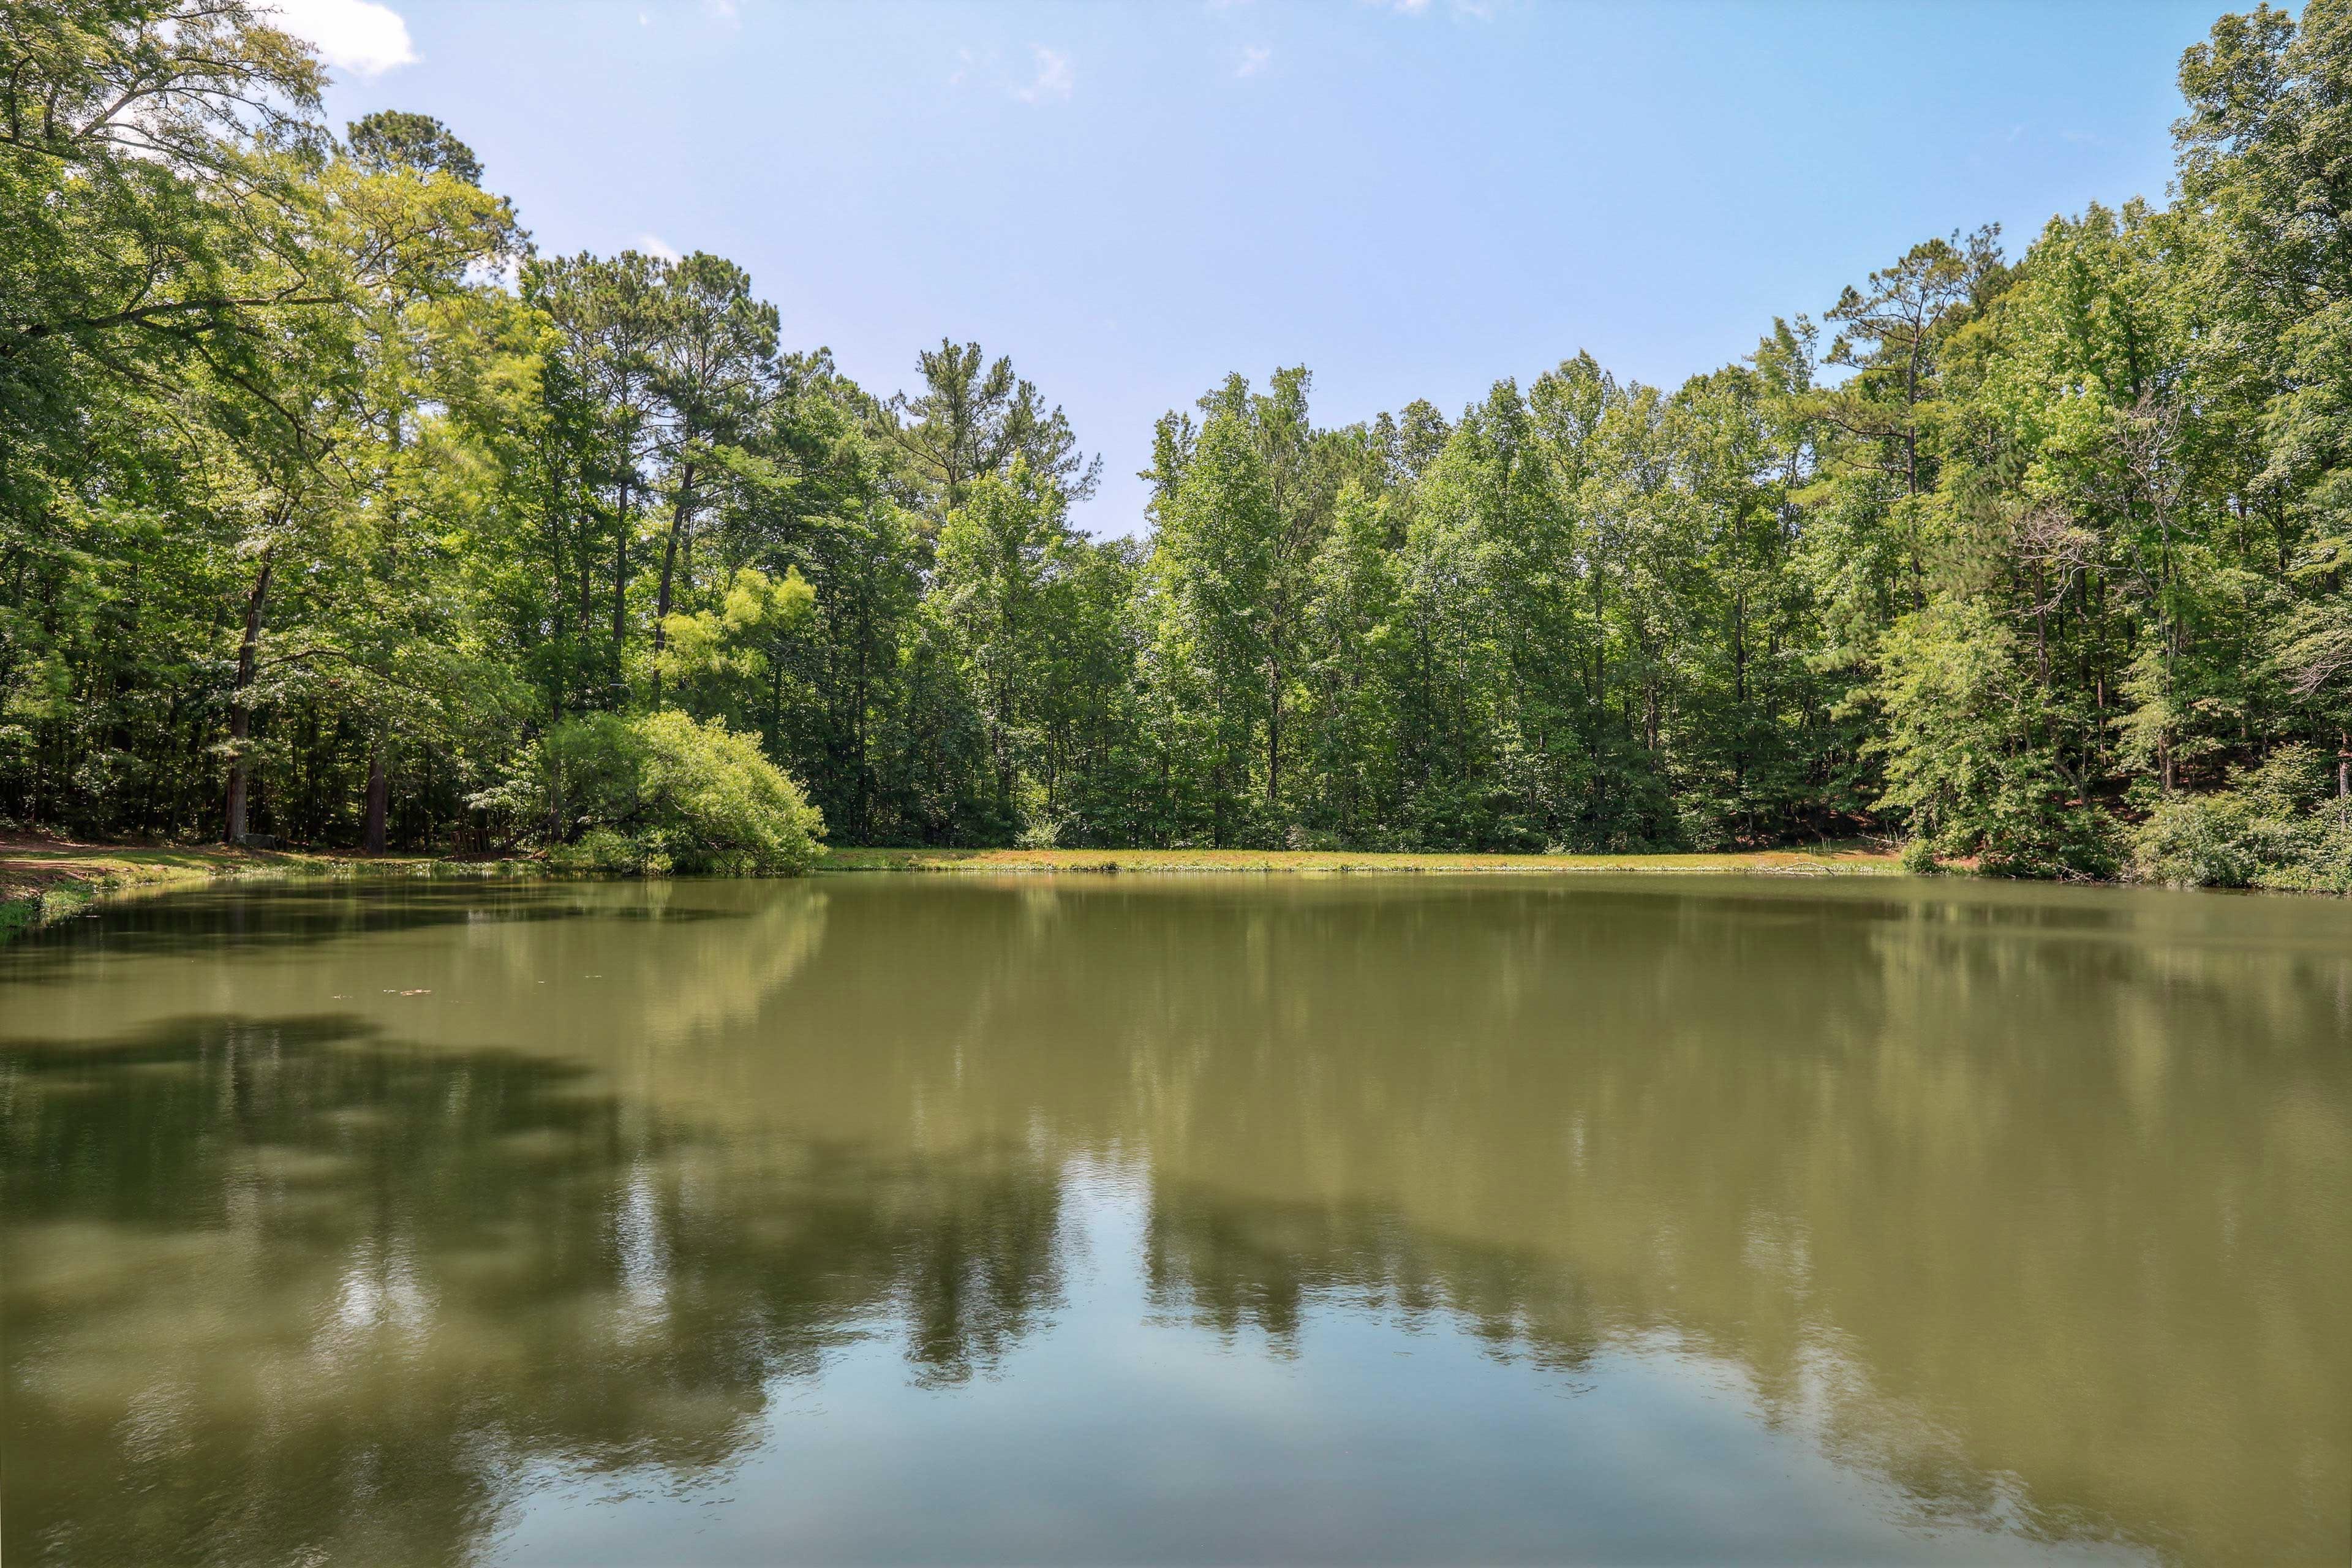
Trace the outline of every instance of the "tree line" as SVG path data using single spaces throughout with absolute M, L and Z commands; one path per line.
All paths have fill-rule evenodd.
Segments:
M 331 133 L 314 55 L 240 0 L 21 0 L 0 16 L 0 801 L 14 821 L 88 834 L 282 838 L 329 846 L 533 845 L 635 867 L 804 864 L 820 820 L 835 842 L 1528 850 L 1709 849 L 1876 832 L 2006 873 L 2352 888 L 2352 3 L 2226 16 L 2183 58 L 2171 196 L 2055 218 L 2013 259 L 1993 228 L 1928 240 L 1673 391 L 1617 378 L 1582 353 L 1450 415 L 1426 402 L 1345 426 L 1317 424 L 1305 366 L 1229 378 L 1154 427 L 1148 514 L 1134 537 L 1091 538 L 1070 521 L 1100 478 L 1063 412 L 1003 357 L 950 339 L 919 356 L 913 390 L 883 396 L 781 339 L 778 312 L 726 258 L 541 254 L 458 136 L 426 116 L 383 112 Z

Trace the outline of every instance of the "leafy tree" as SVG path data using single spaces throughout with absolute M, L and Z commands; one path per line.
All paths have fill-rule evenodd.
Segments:
M 483 170 L 473 151 L 434 117 L 406 111 L 383 110 L 366 116 L 347 127 L 346 142 L 354 161 L 378 174 L 404 167 L 429 174 L 445 174 L 466 184 L 480 186 Z
M 790 481 L 771 472 L 746 446 L 773 374 L 777 324 L 775 307 L 752 298 L 748 275 L 730 262 L 699 251 L 678 263 L 667 276 L 652 384 L 666 418 L 659 447 L 667 464 L 669 511 L 653 610 L 653 700 L 659 707 L 662 698 L 661 662 L 679 570 L 690 573 L 695 524 L 706 508 L 727 501 L 730 489 Z
M 884 428 L 911 461 L 919 491 L 934 521 L 964 503 L 968 488 L 978 479 L 1004 473 L 1019 459 L 1073 502 L 1089 499 L 1099 485 L 1100 459 L 1083 457 L 1061 407 L 1047 409 L 1034 384 L 1015 375 L 1009 357 L 987 361 L 979 344 L 942 339 L 940 348 L 918 355 L 924 389 L 911 398 L 900 394 L 884 405 Z
M 1016 781 L 1043 759 L 1042 714 L 1050 674 L 1046 632 L 1066 595 L 1060 591 L 1076 544 L 1065 520 L 1063 499 L 1047 476 L 1030 469 L 1025 458 L 1016 457 L 1009 474 L 982 476 L 966 489 L 964 503 L 950 512 L 940 537 L 933 592 L 943 615 L 960 636 L 993 759 L 999 818 L 1008 823 L 1027 816 L 1034 827 L 1036 814 L 1015 812 Z

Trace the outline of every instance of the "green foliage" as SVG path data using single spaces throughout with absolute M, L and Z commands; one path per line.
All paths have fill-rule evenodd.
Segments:
M 561 839 L 551 858 L 560 868 L 660 875 L 670 871 L 796 875 L 811 869 L 822 854 L 822 816 L 792 780 L 763 755 L 754 738 L 672 710 L 625 720 L 609 714 L 570 721 L 541 738 L 520 788 L 510 786 L 495 804 L 508 809 L 545 801 L 545 818 Z
M 2255 888 L 2352 893 L 2352 801 L 2334 795 L 2326 763 L 2315 748 L 2293 744 L 2235 776 L 2230 788 L 2200 796 L 2178 798 L 2160 803 L 2134 837 L 2133 871 L 2145 879 L 2179 887 Z
M 1880 805 L 1902 814 L 1918 838 L 1941 856 L 1977 857 L 1979 870 L 1995 875 L 2042 878 L 2109 875 L 2116 867 L 2107 835 L 2087 802 L 2069 797 L 2063 773 L 2046 739 L 2050 727 L 2042 689 L 2022 659 L 2016 633 L 1979 600 L 1942 601 L 1895 622 L 1879 650 L 1884 674 L 1873 695 L 1885 710 L 1886 732 L 1872 748 L 1885 753 L 1887 785 Z
M 483 170 L 473 152 L 441 122 L 431 116 L 395 110 L 373 112 L 348 127 L 346 140 L 354 160 L 380 174 L 400 165 L 427 174 L 443 172 L 467 184 L 479 185 Z
M 0 9 L 1 111 L 0 163 L 0 813 L 87 833 L 238 834 L 376 847 L 546 845 L 565 865 L 629 871 L 805 866 L 819 818 L 859 844 L 1622 850 L 1738 847 L 1861 829 L 1905 831 L 1907 865 L 1961 859 L 1990 874 L 2342 888 L 2347 851 L 2326 758 L 2352 744 L 2352 247 L 2339 216 L 2352 151 L 2352 0 L 2224 17 L 2181 61 L 2178 195 L 2056 218 L 2013 258 L 1990 229 L 1920 242 L 1806 316 L 1775 321 L 1747 358 L 1667 390 L 1617 381 L 1585 353 L 1447 415 L 1423 401 L 1341 429 L 1315 424 L 1306 367 L 1224 380 L 1153 427 L 1147 525 L 1135 538 L 1088 539 L 1071 521 L 1101 466 L 1012 360 L 950 339 L 918 356 L 912 394 L 882 398 L 778 340 L 779 314 L 724 258 L 538 257 L 457 132 L 428 116 L 384 110 L 329 135 L 310 52 L 243 0 L 21 0 Z
M 673 866 L 667 855 L 651 842 L 608 827 L 594 827 L 584 831 L 575 842 L 552 846 L 547 857 L 550 868 L 568 875 L 657 877 L 667 875 Z
M 1906 873 L 1924 876 L 1939 874 L 1943 868 L 1932 843 L 1925 837 L 1914 837 L 1906 841 L 1900 853 L 1900 863 Z
M 664 710 L 634 721 L 642 761 L 635 786 L 637 811 L 626 822 L 642 825 L 642 837 L 661 847 L 678 869 L 796 874 L 811 869 L 821 852 L 822 818 L 789 777 L 762 754 L 753 737 L 730 731 L 719 721 L 698 722 L 682 712 Z

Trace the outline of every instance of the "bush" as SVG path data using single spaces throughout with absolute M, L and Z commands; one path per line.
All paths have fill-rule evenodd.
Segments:
M 556 870 L 575 874 L 656 876 L 666 875 L 672 866 L 667 857 L 652 849 L 647 844 L 604 826 L 586 830 L 574 843 L 552 846 L 548 860 Z
M 2058 801 L 2049 781 L 2028 775 L 1998 793 L 1994 810 L 1982 820 L 1977 851 L 1977 872 L 1986 876 L 2046 880 L 2109 879 L 2120 874 L 2126 848 L 2115 822 L 2094 807 Z
M 673 710 L 629 719 L 601 713 L 570 721 L 543 736 L 532 758 L 532 773 L 556 837 L 551 858 L 560 868 L 592 872 L 660 875 L 674 871 L 797 875 L 811 868 L 821 855 L 822 817 L 793 780 L 762 753 L 755 738 Z
M 2291 839 L 2292 856 L 2265 865 L 2254 877 L 2253 885 L 2267 889 L 2352 895 L 2352 816 L 2340 811 L 2306 819 Z
M 1942 868 L 1931 842 L 1924 837 L 1916 837 L 1905 842 L 1900 856 L 1900 864 L 1906 872 L 1915 875 L 1935 875 L 1941 872 Z
M 638 787 L 645 837 L 681 870 L 796 875 L 813 868 L 821 851 L 822 817 L 791 778 L 766 758 L 753 737 L 728 730 L 720 721 L 699 723 L 674 710 L 645 716 L 633 724 L 645 755 Z
M 1049 850 L 1062 847 L 1076 836 L 1067 814 L 1048 807 L 1045 790 L 1035 779 L 1024 775 L 1017 783 L 1013 805 L 1019 826 L 1014 836 L 1014 845 L 1022 849 Z
M 2319 752 L 2307 745 L 2282 747 L 2257 768 L 2239 771 L 2226 790 L 2200 797 L 2177 797 L 2159 803 L 2135 836 L 2132 870 L 2138 879 L 2178 887 L 2254 888 L 2352 894 L 2352 807 L 2326 795 L 2327 771 Z
M 2255 826 L 2244 799 L 2226 793 L 2208 797 L 2178 797 L 2160 804 L 2135 836 L 2134 871 L 2139 879 L 2175 887 L 2248 888 L 2263 866 L 2254 847 Z

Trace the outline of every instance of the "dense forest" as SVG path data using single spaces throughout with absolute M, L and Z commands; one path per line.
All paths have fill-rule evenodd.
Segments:
M 1061 410 L 1003 358 L 951 339 L 918 356 L 912 390 L 883 396 L 781 338 L 778 310 L 725 258 L 541 254 L 455 127 L 388 112 L 331 132 L 314 55 L 242 0 L 11 0 L 0 12 L 0 819 L 92 836 L 273 838 L 330 847 L 547 847 L 602 866 L 803 865 L 818 824 L 835 843 L 1538 849 L 1716 848 L 1877 832 L 1997 873 L 2352 889 L 2352 0 L 2225 16 L 2183 58 L 2171 195 L 2054 219 L 2013 258 L 1990 228 L 1925 242 L 1766 332 L 1746 355 L 1670 391 L 1621 380 L 1581 353 L 1450 414 L 1425 402 L 1340 428 L 1316 424 L 1306 367 L 1231 377 L 1153 431 L 1149 514 L 1132 537 L 1089 538 L 1069 518 L 1100 477 Z

